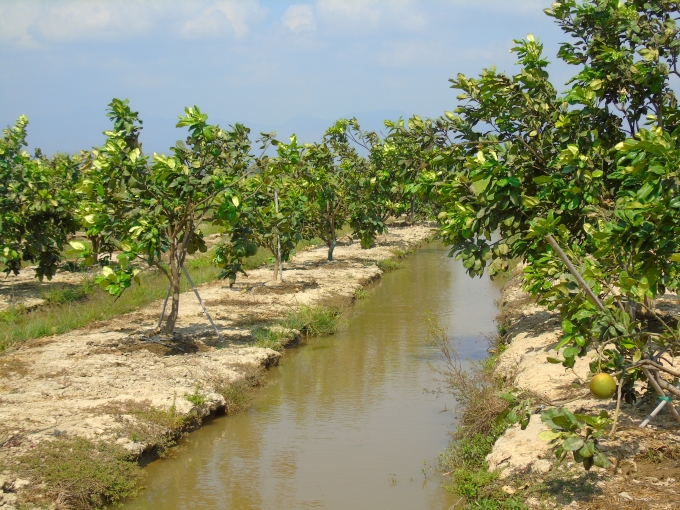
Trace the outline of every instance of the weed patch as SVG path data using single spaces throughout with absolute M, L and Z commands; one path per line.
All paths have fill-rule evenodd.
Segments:
M 465 435 L 454 440 L 444 452 L 440 453 L 439 460 L 443 468 L 447 469 L 451 477 L 451 483 L 445 486 L 445 489 L 466 498 L 468 503 L 468 508 L 495 510 L 518 510 L 527 508 L 520 497 L 511 495 L 504 491 L 498 479 L 498 473 L 489 471 L 485 458 L 491 451 L 495 442 L 502 434 L 507 426 L 503 424 L 492 425 L 491 429 L 483 434 Z
M 295 329 L 307 335 L 314 336 L 320 336 L 331 335 L 337 332 L 341 321 L 342 309 L 340 306 L 332 305 L 319 305 L 315 306 L 302 306 L 290 312 L 287 317 L 282 323 L 283 328 Z
M 462 412 L 458 427 L 449 446 L 439 457 L 440 465 L 449 472 L 452 481 L 444 488 L 467 499 L 467 508 L 478 508 L 492 510 L 518 510 L 527 508 L 521 497 L 511 495 L 503 489 L 496 472 L 489 472 L 485 457 L 491 452 L 496 441 L 510 425 L 505 418 L 509 402 L 498 396 L 502 392 L 512 391 L 511 383 L 495 375 L 494 370 L 498 359 L 496 355 L 480 363 L 470 363 L 469 368 L 464 368 L 454 347 L 450 345 L 447 335 L 433 317 L 428 317 L 429 334 L 432 342 L 443 353 L 444 367 L 436 370 L 445 389 L 455 397 Z M 527 399 L 517 399 L 524 404 Z
M 244 411 L 250 406 L 252 399 L 252 388 L 260 385 L 263 379 L 263 368 L 247 365 L 243 369 L 243 378 L 235 382 L 231 382 L 223 378 L 216 376 L 209 379 L 209 383 L 215 391 L 223 397 L 225 401 L 225 411 L 227 415 L 240 413 Z
M 362 288 L 359 288 L 355 290 L 354 297 L 358 300 L 367 298 L 369 294 L 366 290 Z
M 0 312 L 0 324 L 11 324 L 16 322 L 21 315 L 27 312 L 27 310 L 24 306 L 18 305 L 12 305 L 7 309 Z
M 184 398 L 195 406 L 199 407 L 204 405 L 207 401 L 207 397 L 201 392 L 199 387 L 197 385 L 192 394 L 184 394 Z
M 63 507 L 79 509 L 100 508 L 111 503 L 115 504 L 128 497 L 135 495 L 140 487 L 142 471 L 129 453 L 123 448 L 117 445 L 95 443 L 87 439 L 79 437 L 66 437 L 40 443 L 29 453 L 19 458 L 20 464 L 16 466 L 18 472 L 22 475 L 41 483 L 40 493 L 21 495 L 30 502 L 43 502 L 47 499 L 55 501 Z
M 403 267 L 403 263 L 399 262 L 396 258 L 388 258 L 387 259 L 383 259 L 376 262 L 376 265 L 384 272 L 388 272 L 394 270 L 399 269 Z
M 296 339 L 295 333 L 289 329 L 281 326 L 275 326 L 271 327 L 256 327 L 252 332 L 255 347 L 269 348 L 279 352 L 283 351 L 284 347 L 288 345 Z
M 192 415 L 182 415 L 177 412 L 174 404 L 167 410 L 154 407 L 149 400 L 141 401 L 130 400 L 119 402 L 113 402 L 94 408 L 98 412 L 111 415 L 120 425 L 118 431 L 119 437 L 126 437 L 134 442 L 153 446 L 154 452 L 161 457 L 166 453 L 168 449 L 175 445 L 178 438 L 190 429 L 197 425 L 197 418 Z

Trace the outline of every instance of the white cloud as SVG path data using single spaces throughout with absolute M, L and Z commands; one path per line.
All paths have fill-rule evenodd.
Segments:
M 286 10 L 281 19 L 284 25 L 294 32 L 312 31 L 316 30 L 316 22 L 313 10 L 313 6 L 309 4 L 293 4 Z
M 323 20 L 324 24 L 332 30 L 342 33 L 373 33 L 378 30 L 386 29 L 413 32 L 421 31 L 429 23 L 425 12 L 428 10 L 426 6 L 413 0 L 317 0 L 315 7 L 319 19 Z
M 385 45 L 383 50 L 379 55 L 380 64 L 390 67 L 419 67 L 428 66 L 437 62 L 441 62 L 445 55 L 442 47 L 436 41 L 418 40 L 397 40 Z
M 154 2 L 113 2 L 101 0 L 54 2 L 48 2 L 32 0 L 26 0 L 19 2 L 1 2 L 0 7 L 0 39 L 13 41 L 21 46 L 32 47 L 40 46 L 44 41 L 67 41 L 81 39 L 105 39 L 125 37 L 142 33 L 150 28 L 158 3 Z
M 0 1 L 0 41 L 9 41 L 24 47 L 40 47 L 49 42 L 84 40 L 118 40 L 147 34 L 156 29 L 190 38 L 232 36 L 240 39 L 246 37 L 254 26 L 266 17 L 267 10 L 260 6 L 259 0 L 197 0 L 190 2 L 151 0 L 40 0 Z
M 184 37 L 196 38 L 232 35 L 239 39 L 246 37 L 253 26 L 264 20 L 267 10 L 262 8 L 257 0 L 222 0 L 208 3 L 203 9 L 189 18 L 182 26 L 181 33 Z

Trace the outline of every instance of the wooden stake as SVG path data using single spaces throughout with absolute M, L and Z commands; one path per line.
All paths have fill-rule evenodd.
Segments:
M 283 271 L 282 267 L 281 250 L 280 235 L 277 235 L 277 262 L 276 260 L 277 266 L 277 271 L 280 279 L 283 283 L 283 277 L 282 273 Z M 275 189 L 274 193 L 275 207 L 275 211 L 277 215 L 279 211 L 278 192 Z M 275 279 L 276 281 L 276 274 Z
M 171 290 L 171 285 L 169 285 L 166 294 L 162 309 L 158 323 L 157 328 L 158 329 L 161 327 L 164 316 L 169 298 L 169 297 Z
M 217 335 L 220 342 L 223 342 L 223 339 L 216 325 L 212 319 L 199 294 L 197 289 L 194 284 L 186 268 L 182 264 L 182 269 L 194 292 L 197 298 L 199 303 Z
M 545 238 L 551 246 L 557 253 L 560 258 L 567 267 L 571 274 L 573 275 L 577 282 L 590 298 L 600 311 L 606 311 L 606 310 L 603 304 L 590 288 L 578 271 L 574 266 L 566 254 L 559 245 L 552 235 L 547 235 Z

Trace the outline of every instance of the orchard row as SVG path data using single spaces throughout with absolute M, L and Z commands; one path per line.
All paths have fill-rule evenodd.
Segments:
M 243 259 L 261 245 L 275 251 L 279 239 L 284 260 L 299 239 L 319 237 L 326 243 L 330 260 L 339 229 L 347 223 L 365 248 L 372 244 L 390 216 L 419 213 L 438 217 L 441 235 L 472 276 L 500 273 L 515 259 L 525 263 L 524 286 L 540 303 L 561 312 L 563 335 L 552 362 L 573 368 L 577 358 L 595 350 L 591 371 L 612 373 L 617 379 L 617 400 L 630 403 L 642 395 L 636 381 L 643 381 L 643 393 L 680 397 L 672 381 L 680 376 L 666 361 L 680 353 L 680 322 L 656 310 L 654 299 L 680 287 L 680 110 L 674 88 L 680 78 L 679 2 L 673 1 L 564 0 L 545 10 L 571 40 L 562 44 L 557 56 L 576 70 L 563 93 L 551 82 L 542 44 L 531 35 L 515 42 L 518 70 L 512 75 L 485 68 L 477 79 L 459 75 L 450 84 L 460 92 L 458 107 L 436 119 L 386 122 L 387 137 L 362 132 L 355 121 L 341 120 L 329 129 L 320 143 L 299 145 L 294 137 L 286 144 L 264 134 L 254 156 L 247 128 L 238 124 L 226 131 L 209 123 L 197 107 L 187 109 L 177 126 L 189 128 L 187 143 L 178 143 L 168 156 L 144 156 L 138 138 L 140 123 L 125 101 L 113 100 L 109 114 L 114 124 L 103 147 L 76 157 L 29 155 L 21 151 L 25 136 L 25 118 L 7 132 L 0 148 L 0 242 L 6 271 L 18 271 L 22 259 L 38 262 L 38 275 L 53 275 L 61 247 L 75 229 L 86 229 L 96 251 L 120 250 L 117 269 L 109 269 L 108 291 L 119 294 L 136 276 L 130 262 L 141 257 L 167 275 L 177 296 L 180 268 L 187 253 L 205 248 L 199 226 L 205 220 L 223 225 L 229 238 L 214 257 L 226 277 L 235 278 Z M 553 431 L 559 455 L 573 454 L 586 467 L 607 462 L 595 446 L 607 418 L 575 417 L 563 409 L 544 418 Z M 276 157 L 265 155 L 270 145 L 276 145 Z M 526 425 L 529 416 L 512 416 Z

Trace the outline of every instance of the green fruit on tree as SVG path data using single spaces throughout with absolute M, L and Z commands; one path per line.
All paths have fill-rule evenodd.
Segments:
M 608 399 L 612 397 L 616 391 L 617 385 L 616 380 L 611 375 L 604 373 L 599 373 L 592 378 L 590 382 L 590 392 L 596 397 L 600 399 Z

